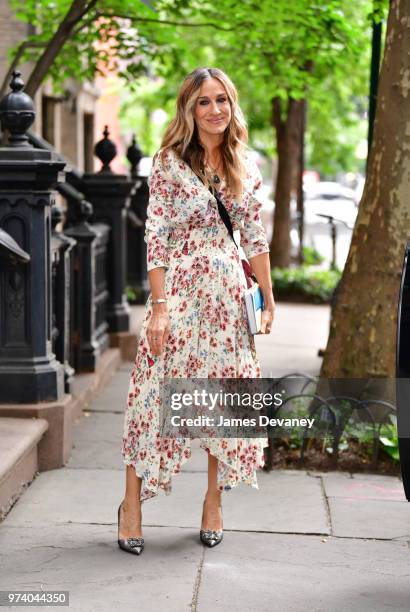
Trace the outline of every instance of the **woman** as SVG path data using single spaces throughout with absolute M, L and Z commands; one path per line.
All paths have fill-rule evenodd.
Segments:
M 216 68 L 198 68 L 186 77 L 178 96 L 176 115 L 166 131 L 159 152 L 155 155 L 149 182 L 150 192 L 145 234 L 147 246 L 147 267 L 151 293 L 148 298 L 128 394 L 128 404 L 125 414 L 122 452 L 126 470 L 126 492 L 118 511 L 118 544 L 124 550 L 139 555 L 145 546 L 141 528 L 141 503 L 163 489 L 168 495 L 171 491 L 171 480 L 191 454 L 189 439 L 161 439 L 159 432 L 159 380 L 165 376 L 173 378 L 244 378 L 261 377 L 261 370 L 255 349 L 254 337 L 249 330 L 243 298 L 246 283 L 238 251 L 219 214 L 216 200 L 208 186 L 215 185 L 228 212 L 234 230 L 240 229 L 241 243 L 264 296 L 261 333 L 270 333 L 275 308 L 270 274 L 269 248 L 260 218 L 261 203 L 257 196 L 262 176 L 246 149 L 247 131 L 234 85 L 224 72 Z M 263 449 L 267 444 L 267 438 L 200 438 L 200 445 L 208 454 L 208 487 L 204 501 L 200 537 L 205 545 L 214 546 L 222 540 L 221 493 L 242 481 L 257 488 L 256 470 L 264 465 Z

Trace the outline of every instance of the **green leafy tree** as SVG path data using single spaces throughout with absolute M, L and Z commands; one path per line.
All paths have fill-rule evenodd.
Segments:
M 373 7 L 369 0 L 352 3 L 347 0 L 294 0 L 290 11 L 288 2 L 264 0 L 255 3 L 251 0 L 207 2 L 196 0 L 160 0 L 149 6 L 138 0 L 10 0 L 18 17 L 32 24 L 34 33 L 10 52 L 10 70 L 3 83 L 3 94 L 11 71 L 19 62 L 31 59 L 33 68 L 25 89 L 32 96 L 47 76 L 51 76 L 56 92 L 62 91 L 67 78 L 89 79 L 112 68 L 127 82 L 129 89 L 141 93 L 140 82 L 143 77 L 162 77 L 162 86 L 157 91 L 157 99 L 165 103 L 176 95 L 181 79 L 198 65 L 218 65 L 227 71 L 239 88 L 251 131 L 258 135 L 260 147 L 271 153 L 276 151 L 278 167 L 275 189 L 274 232 L 271 245 L 271 265 L 277 267 L 288 267 L 290 260 L 290 197 L 301 155 L 304 108 L 307 100 L 311 126 L 309 142 L 313 160 L 324 164 L 329 156 L 341 165 L 353 157 L 353 146 L 341 138 L 350 116 L 353 124 L 351 83 L 367 83 L 367 72 L 363 76 L 363 63 L 368 54 L 368 15 Z M 152 98 L 144 96 L 146 104 L 153 104 Z
M 264 132 L 274 129 L 271 150 L 277 150 L 278 170 L 275 188 L 275 207 L 274 230 L 271 246 L 271 266 L 286 267 L 290 264 L 290 199 L 301 154 L 302 115 L 306 99 L 312 106 L 312 115 L 317 117 L 316 124 L 325 117 L 332 134 L 333 142 L 337 142 L 336 134 L 346 129 L 347 121 L 331 121 L 332 101 L 338 105 L 332 110 L 347 109 L 353 126 L 352 102 L 346 85 L 341 99 L 338 95 L 342 81 L 349 83 L 345 73 L 359 73 L 363 95 L 367 86 L 368 68 L 363 75 L 364 55 L 368 60 L 370 2 L 362 2 L 352 8 L 351 3 L 340 0 L 313 3 L 307 0 L 295 0 L 290 11 L 288 3 L 278 1 L 273 9 L 271 0 L 261 0 L 257 5 L 249 0 L 244 0 L 239 4 L 227 0 L 216 3 L 176 2 L 167 8 L 167 17 L 175 22 L 183 23 L 201 20 L 206 23 L 218 24 L 219 29 L 210 36 L 209 28 L 189 29 L 184 26 L 176 26 L 171 33 L 167 29 L 155 30 L 152 23 L 144 27 L 148 39 L 154 40 L 157 48 L 156 68 L 166 81 L 176 85 L 177 80 L 198 65 L 212 64 L 222 67 L 232 78 L 239 88 L 251 129 L 263 127 Z M 340 157 L 340 163 L 353 157 L 353 144 L 347 142 Z M 329 136 L 327 149 L 316 146 L 314 152 L 323 161 L 331 149 Z M 323 105 L 327 87 L 333 79 L 339 84 L 330 89 L 328 104 Z M 313 129 L 311 133 L 315 144 L 327 134 L 318 135 Z

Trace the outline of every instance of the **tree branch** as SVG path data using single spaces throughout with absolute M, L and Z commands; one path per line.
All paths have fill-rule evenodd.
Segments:
M 6 94 L 8 85 L 12 75 L 12 72 L 16 69 L 22 55 L 25 49 L 30 48 L 44 48 L 47 43 L 24 41 L 18 46 L 15 55 L 5 76 L 0 89 L 0 100 Z
M 25 87 L 25 91 L 33 97 L 47 74 L 56 57 L 70 36 L 74 36 L 90 24 L 100 17 L 126 19 L 134 23 L 150 23 L 162 25 L 167 25 L 187 27 L 211 27 L 218 30 L 225 31 L 231 31 L 241 27 L 252 25 L 246 22 L 238 24 L 234 27 L 224 27 L 214 23 L 206 22 L 202 23 L 180 22 L 169 20 L 162 20 L 140 17 L 132 15 L 107 12 L 107 11 L 98 10 L 83 23 L 79 23 L 97 4 L 97 0 L 73 0 L 69 10 L 57 30 L 48 43 L 41 44 L 46 47 L 43 53 L 39 59 L 32 72 Z M 14 68 L 21 54 L 20 54 L 10 71 Z M 75 28 L 78 23 L 79 27 Z M 5 88 L 8 84 L 3 85 Z
M 88 3 L 84 0 L 74 0 L 68 12 L 59 26 L 57 30 L 48 43 L 44 52 L 38 61 L 31 74 L 25 89 L 26 93 L 33 97 L 47 74 L 50 67 L 63 46 L 71 34 L 74 27 L 96 4 L 98 0 L 90 0 Z
M 107 12 L 97 11 L 97 15 L 105 17 L 126 19 L 135 22 L 150 22 L 155 24 L 168 25 L 180 26 L 189 27 L 212 27 L 219 30 L 226 31 L 232 31 L 238 29 L 238 27 L 244 27 L 252 25 L 248 22 L 243 22 L 239 23 L 234 27 L 226 28 L 215 23 L 209 22 L 200 23 L 184 22 L 178 22 L 167 20 L 161 20 L 148 18 L 138 17 L 130 15 L 120 14 L 116 12 L 116 14 Z

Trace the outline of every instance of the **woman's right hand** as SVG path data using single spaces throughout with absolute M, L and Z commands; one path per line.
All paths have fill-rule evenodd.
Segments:
M 159 304 L 157 305 L 152 305 L 153 310 L 147 327 L 147 338 L 152 355 L 160 355 L 168 339 L 170 331 L 170 320 L 166 304 Z

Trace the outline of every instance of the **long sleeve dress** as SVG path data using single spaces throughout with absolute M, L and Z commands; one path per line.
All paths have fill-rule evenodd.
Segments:
M 170 322 L 170 334 L 161 355 L 151 355 L 146 332 L 152 309 L 150 293 L 145 306 L 145 315 L 140 332 L 135 362 L 132 370 L 124 419 L 122 452 L 124 464 L 133 466 L 138 477 L 142 478 L 141 500 L 155 496 L 161 487 L 167 495 L 171 493 L 172 477 L 191 456 L 190 438 L 163 438 L 160 434 L 160 403 L 159 382 L 163 377 L 180 378 L 253 378 L 262 376 L 253 336 L 249 330 L 243 296 L 246 284 L 238 250 L 219 215 L 217 201 L 188 165 L 171 149 L 167 149 L 163 161 L 156 155 L 149 179 L 149 199 L 144 239 L 147 245 L 147 270 L 165 266 L 165 286 Z M 241 481 L 258 489 L 256 470 L 264 466 L 264 449 L 268 444 L 267 437 L 253 438 L 200 438 L 200 446 L 218 459 L 217 485 L 220 490 L 229 490 Z M 260 216 L 262 203 L 258 191 L 262 181 L 258 167 L 247 152 L 246 157 L 247 176 L 244 183 L 244 195 L 241 201 L 228 198 L 223 180 L 218 188 L 235 230 L 239 229 L 243 251 L 248 259 L 270 250 Z

